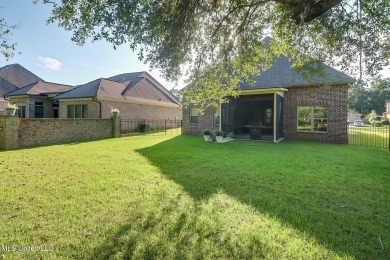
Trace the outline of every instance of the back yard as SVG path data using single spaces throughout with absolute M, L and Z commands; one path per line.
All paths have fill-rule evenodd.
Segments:
M 35 258 L 52 259 L 162 258 L 195 259 L 235 258 L 240 259 L 332 259 L 336 258 L 357 259 L 390 259 L 390 156 L 387 150 L 353 146 L 286 141 L 279 144 L 235 141 L 223 144 L 205 143 L 200 136 L 133 136 L 124 138 L 12 151 L 0 151 L 0 258 L 9 259 Z

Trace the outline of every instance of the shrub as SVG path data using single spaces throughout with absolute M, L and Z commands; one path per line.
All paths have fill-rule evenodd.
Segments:
M 382 126 L 382 122 L 378 121 L 375 121 L 373 124 L 373 126 L 377 127 L 381 127 Z
M 204 130 L 203 133 L 205 135 L 210 135 L 211 133 L 211 131 L 209 130 Z
M 223 136 L 224 132 L 223 134 L 223 131 L 219 130 L 217 130 L 214 132 L 215 136 Z
M 16 104 L 8 103 L 6 107 L 9 108 L 18 109 L 18 106 Z
M 382 120 L 382 125 L 389 125 L 390 123 L 388 119 L 383 121 Z
M 112 113 L 116 113 L 119 114 L 120 112 L 120 110 L 116 108 L 111 108 L 110 112 Z

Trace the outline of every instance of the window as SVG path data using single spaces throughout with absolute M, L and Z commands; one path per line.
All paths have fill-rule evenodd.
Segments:
M 35 102 L 35 112 L 34 117 L 37 118 L 44 118 L 44 109 L 43 102 Z
M 25 118 L 26 116 L 26 106 L 18 106 L 19 109 L 17 111 L 19 119 L 20 118 Z
M 218 107 L 214 109 L 214 124 L 216 125 L 220 125 L 221 121 L 221 107 Z
M 67 108 L 67 113 L 68 113 L 67 117 L 70 118 L 88 118 L 88 105 L 68 105 Z
M 193 124 L 197 124 L 198 122 L 198 110 L 194 107 L 190 107 L 190 123 Z
M 325 106 L 298 106 L 297 112 L 298 116 L 298 121 L 297 130 L 301 132 L 327 132 L 327 107 Z

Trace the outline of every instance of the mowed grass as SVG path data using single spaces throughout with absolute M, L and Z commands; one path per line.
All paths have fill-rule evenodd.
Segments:
M 380 127 L 375 127 L 371 126 L 359 127 L 349 126 L 349 132 L 348 134 L 349 144 L 351 144 L 363 146 L 367 146 L 381 148 L 385 148 L 389 149 L 390 141 L 389 142 L 390 134 L 390 127 L 387 125 Z
M 202 137 L 184 136 L 134 136 L 125 138 L 11 151 L 0 152 L 0 258 L 9 259 L 127 259 L 372 259 L 390 259 L 390 155 L 384 149 L 290 141 L 278 144 L 234 141 L 222 144 L 204 142 Z M 21 246 L 35 246 L 52 247 L 53 251 L 19 252 Z M 16 252 L 5 251 L 3 246 L 16 247 Z

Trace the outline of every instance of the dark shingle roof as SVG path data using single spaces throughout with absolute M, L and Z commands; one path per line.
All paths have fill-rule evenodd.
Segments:
M 172 104 L 178 104 L 178 102 L 165 88 L 151 77 L 147 72 L 137 72 L 135 73 L 130 73 L 122 74 L 108 78 L 108 79 L 101 78 L 77 87 L 55 97 L 57 99 L 66 99 L 89 98 L 100 97 L 117 99 L 153 102 L 157 104 L 167 103 Z M 154 82 L 150 81 L 154 80 Z
M 7 81 L 2 78 L 0 78 L 0 99 L 2 99 L 4 95 L 5 94 L 18 89 L 17 87 Z
M 78 86 L 73 89 L 70 90 L 55 97 L 57 99 L 64 99 L 83 98 L 91 98 L 96 96 L 98 92 L 101 82 L 104 79 L 100 78 L 82 85 Z
M 39 81 L 43 81 L 42 79 L 20 65 L 18 64 L 12 64 L 0 68 L 0 78 L 4 79 L 18 88 L 24 87 L 28 85 Z
M 143 77 L 146 72 L 142 71 L 144 72 L 139 72 L 127 73 L 116 75 L 108 78 L 108 79 L 119 82 L 132 81 L 138 78 Z
M 37 95 L 50 94 L 61 93 L 70 90 L 74 88 L 73 86 L 66 85 L 54 83 L 42 81 L 38 81 L 40 82 L 33 83 L 25 87 L 16 90 L 6 94 L 6 96 L 10 96 L 29 95 Z
M 178 101 L 175 96 L 174 96 L 164 87 L 155 79 L 148 73 L 145 71 L 141 71 L 143 72 L 138 72 L 121 74 L 111 77 L 108 79 L 114 80 L 118 82 L 129 82 L 126 89 L 125 89 L 123 94 L 128 94 L 131 92 L 135 92 L 133 91 L 129 91 L 132 89 L 140 83 L 141 83 L 145 82 L 141 79 L 146 79 L 160 92 L 165 96 L 163 97 L 159 97 L 163 99 L 167 97 L 168 101 L 168 102 L 172 102 L 178 104 Z M 150 93 L 148 94 L 149 89 L 146 87 L 137 92 L 137 97 L 148 99 L 154 99 L 155 97 L 150 95 Z
M 296 86 L 313 85 L 318 85 L 328 83 L 353 83 L 355 79 L 338 70 L 324 64 L 322 64 L 325 77 L 315 76 L 309 80 L 304 78 L 302 71 L 293 70 L 291 68 L 293 61 L 288 59 L 286 56 L 282 55 L 276 59 L 271 68 L 270 68 L 255 78 L 256 82 L 254 87 L 245 82 L 240 84 L 240 88 L 243 90 L 257 89 L 272 88 L 287 88 Z M 258 70 L 261 70 L 260 66 Z

